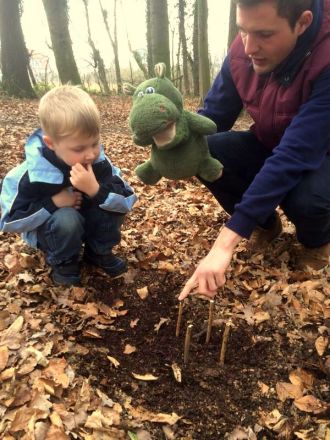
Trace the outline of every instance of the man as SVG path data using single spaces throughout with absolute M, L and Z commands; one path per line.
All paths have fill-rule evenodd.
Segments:
M 239 34 L 233 43 L 220 71 L 205 99 L 205 106 L 200 112 L 217 123 L 218 133 L 208 137 L 211 154 L 225 165 L 223 176 L 212 184 L 204 182 L 226 211 L 231 215 L 208 254 L 201 262 L 179 296 L 180 300 L 197 291 L 212 298 L 225 282 L 225 273 L 231 261 L 235 248 L 243 238 L 250 238 L 249 246 L 255 250 L 262 250 L 281 233 L 282 227 L 276 208 L 280 206 L 290 221 L 295 225 L 297 238 L 303 247 L 297 261 L 297 266 L 304 269 L 307 265 L 318 271 L 329 264 L 330 244 L 330 0 L 236 0 Z M 255 122 L 248 132 L 230 131 L 243 106 Z

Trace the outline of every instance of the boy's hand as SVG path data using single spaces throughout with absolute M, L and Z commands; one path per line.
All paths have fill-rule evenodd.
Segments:
M 82 164 L 78 163 L 71 167 L 70 180 L 73 186 L 80 191 L 86 194 L 90 197 L 94 197 L 99 190 L 99 185 L 94 174 L 91 164 L 87 164 L 86 169 Z
M 77 191 L 73 191 L 72 189 L 68 188 L 64 188 L 58 193 L 52 197 L 52 200 L 54 204 L 55 204 L 57 208 L 68 207 L 72 207 L 76 209 L 80 209 L 82 201 L 82 196 L 81 192 Z

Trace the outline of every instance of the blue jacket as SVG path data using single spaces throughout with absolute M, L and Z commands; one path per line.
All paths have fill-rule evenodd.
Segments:
M 57 208 L 51 198 L 63 189 L 72 186 L 69 179 L 71 167 L 67 165 L 54 154 L 44 143 L 42 137 L 42 132 L 39 128 L 29 138 L 25 146 L 25 161 L 11 170 L 5 177 L 3 181 L 0 199 L 1 205 L 0 231 L 22 233 L 23 237 L 31 246 L 36 247 L 37 243 L 36 229 L 48 219 Z M 113 212 L 124 214 L 131 210 L 137 198 L 132 189 L 120 176 L 120 170 L 114 166 L 105 154 L 102 146 L 99 158 L 93 164 L 93 170 L 100 187 L 95 197 L 91 198 L 84 196 L 83 203 L 91 203 L 96 204 L 102 209 Z
M 246 107 L 254 120 L 254 124 L 251 128 L 262 143 L 273 150 L 273 154 L 269 157 L 243 196 L 241 202 L 235 206 L 235 211 L 227 223 L 228 227 L 247 239 L 257 224 L 263 224 L 285 197 L 299 182 L 305 172 L 317 170 L 328 153 L 330 144 L 330 0 L 315 0 L 313 6 L 313 23 L 299 38 L 296 46 L 288 58 L 269 75 L 258 75 L 254 73 L 248 58 L 245 54 L 239 36 L 235 41 L 219 73 L 205 99 L 204 108 L 198 112 L 216 122 L 219 131 L 226 131 L 231 129 L 242 108 Z M 274 128 L 283 125 L 282 133 Z M 290 115 L 292 104 L 298 105 Z M 275 97 L 271 103 L 270 97 Z

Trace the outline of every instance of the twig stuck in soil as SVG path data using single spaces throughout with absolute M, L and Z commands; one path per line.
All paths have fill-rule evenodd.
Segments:
M 176 334 L 175 332 L 176 337 L 178 337 L 180 333 L 180 330 L 182 318 L 183 309 L 184 301 L 180 301 L 179 304 L 178 316 L 177 320 L 176 329 Z
M 206 338 L 205 343 L 208 344 L 210 340 L 212 327 L 213 319 L 214 302 L 215 301 L 211 299 L 209 302 L 209 313 L 207 329 Z
M 184 362 L 185 364 L 188 362 L 189 356 L 189 352 L 191 340 L 191 334 L 192 332 L 193 324 L 189 324 L 186 331 L 184 347 Z
M 230 320 L 226 322 L 226 323 L 223 335 L 220 353 L 220 365 L 224 366 L 225 357 L 227 346 L 230 329 L 230 328 L 232 325 L 231 320 Z

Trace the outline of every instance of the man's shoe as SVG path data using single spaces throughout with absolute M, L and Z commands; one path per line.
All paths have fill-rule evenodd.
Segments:
M 64 285 L 68 286 L 72 285 L 76 285 L 80 283 L 80 272 L 78 262 L 70 260 L 60 264 L 52 266 L 52 270 L 51 277 L 54 283 L 58 285 Z
M 276 218 L 274 223 L 271 228 L 265 229 L 259 226 L 253 231 L 247 245 L 247 251 L 251 253 L 251 254 L 260 253 L 266 250 L 270 243 L 281 234 L 282 230 L 282 225 L 280 217 L 276 211 Z
M 297 255 L 295 265 L 297 269 L 304 270 L 308 267 L 312 269 L 317 271 L 326 268 L 330 263 L 330 242 L 320 247 L 314 248 L 307 248 L 302 246 Z
M 113 276 L 117 276 L 127 271 L 127 267 L 126 262 L 122 259 L 116 256 L 111 252 L 109 254 L 105 255 L 96 254 L 90 250 L 86 251 L 86 249 L 83 258 L 86 263 L 102 268 L 108 275 Z

